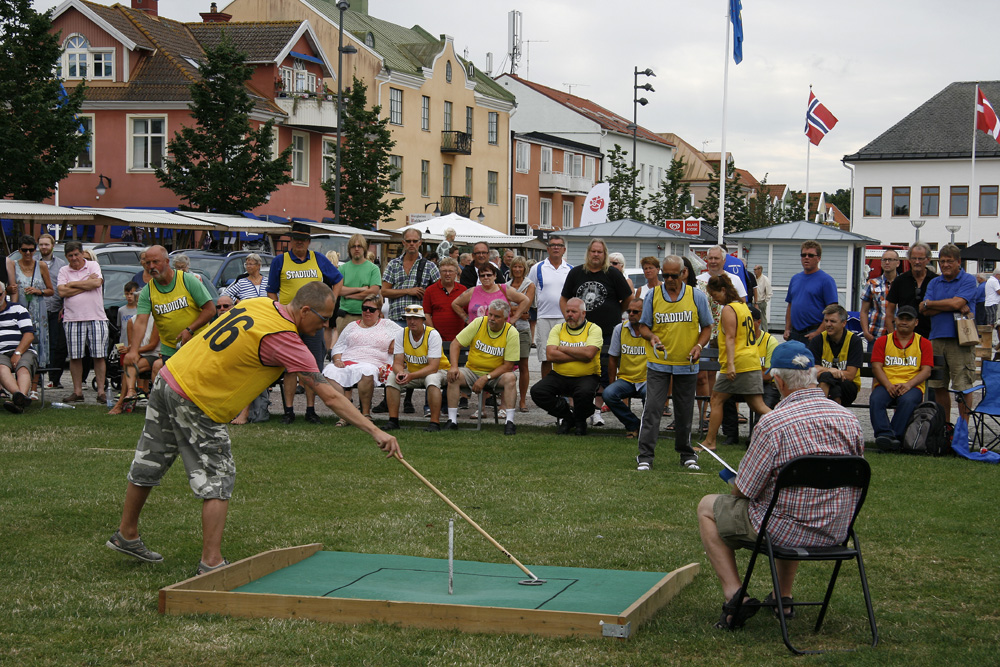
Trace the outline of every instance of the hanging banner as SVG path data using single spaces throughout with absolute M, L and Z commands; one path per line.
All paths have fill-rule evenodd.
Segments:
M 603 223 L 607 221 L 607 213 L 610 196 L 610 189 L 609 184 L 605 182 L 601 182 L 596 184 L 589 192 L 585 201 L 580 222 L 580 227 Z

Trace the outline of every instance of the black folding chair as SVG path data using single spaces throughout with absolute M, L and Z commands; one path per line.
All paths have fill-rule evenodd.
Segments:
M 752 551 L 733 618 L 737 617 L 752 576 L 757 556 L 762 553 L 768 558 L 776 600 L 760 606 L 773 606 L 777 609 L 784 643 L 794 654 L 819 653 L 826 652 L 821 650 L 801 651 L 790 643 L 784 606 L 821 606 L 814 631 L 819 632 L 827 611 L 841 565 L 846 560 L 856 559 L 872 637 L 872 648 L 878 644 L 878 634 L 859 542 L 853 526 L 866 497 L 871 474 L 869 465 L 863 457 L 840 455 L 804 455 L 791 460 L 779 470 L 774 493 L 763 519 L 757 540 L 744 542 L 741 547 Z M 784 490 L 797 487 L 827 490 L 849 487 L 858 488 L 860 492 L 844 541 L 837 545 L 821 547 L 805 546 L 774 546 L 768 538 L 768 525 L 778 499 Z M 777 559 L 800 561 L 836 561 L 823 601 L 799 601 L 783 604 L 776 564 Z

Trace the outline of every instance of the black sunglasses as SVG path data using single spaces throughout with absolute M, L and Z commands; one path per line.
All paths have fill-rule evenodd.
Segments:
M 379 309 L 375 307 L 367 306 L 362 306 L 362 311 L 365 312 L 370 313 L 374 313 L 378 312 Z
M 643 310 L 639 309 L 628 309 L 627 313 L 632 314 L 641 314 Z
M 800 256 L 802 258 L 811 258 L 818 257 L 819 255 L 812 253 L 801 253 Z
M 223 310 L 227 309 L 232 308 L 232 305 L 228 304 L 219 304 L 218 307 L 219 309 Z
M 680 273 L 667 273 L 665 272 L 661 274 L 661 275 L 664 280 L 679 279 L 680 275 Z
M 20 250 L 22 252 L 34 252 L 35 250 L 35 248 L 33 247 L 29 248 L 21 247 Z

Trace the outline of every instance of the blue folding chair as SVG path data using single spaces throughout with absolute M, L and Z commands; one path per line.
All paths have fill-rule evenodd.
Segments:
M 968 407 L 970 439 L 970 451 L 977 451 L 984 448 L 996 451 L 1000 446 L 1000 361 L 982 360 L 982 384 L 957 393 L 961 401 Z M 970 406 L 970 395 L 982 391 L 982 398 L 974 408 Z

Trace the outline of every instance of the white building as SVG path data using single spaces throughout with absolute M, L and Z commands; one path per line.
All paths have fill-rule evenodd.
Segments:
M 973 182 L 972 147 L 975 93 L 975 83 L 957 82 L 948 86 L 855 154 L 844 156 L 843 163 L 854 167 L 854 204 L 850 216 L 853 230 L 880 239 L 881 243 L 910 245 L 916 237 L 916 230 L 911 221 L 923 221 L 918 237 L 935 249 L 953 240 L 960 246 L 971 245 L 981 240 L 996 244 L 1000 236 L 998 205 L 1000 198 L 1000 144 L 985 133 L 977 131 L 975 173 Z M 979 83 L 985 96 L 1000 108 L 1000 80 Z

